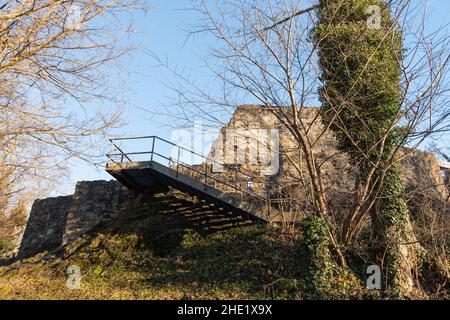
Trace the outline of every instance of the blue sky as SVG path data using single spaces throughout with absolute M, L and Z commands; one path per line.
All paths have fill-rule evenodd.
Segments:
M 141 50 L 136 52 L 125 63 L 127 70 L 131 74 L 127 80 L 128 86 L 122 94 L 126 97 L 127 103 L 125 115 L 126 125 L 117 131 L 117 136 L 156 135 L 170 139 L 173 129 L 153 121 L 151 113 L 143 110 L 155 111 L 168 101 L 173 93 L 166 85 L 172 78 L 169 72 L 161 68 L 155 67 L 155 61 L 143 51 L 149 50 L 153 52 L 187 74 L 198 82 L 206 82 L 211 81 L 207 70 L 202 62 L 201 58 L 214 43 L 210 39 L 203 37 L 197 37 L 187 40 L 187 28 L 197 22 L 199 17 L 197 13 L 188 9 L 192 6 L 190 0 L 166 0 L 155 4 L 153 10 L 144 16 L 139 16 L 136 22 L 137 33 L 131 41 L 141 43 Z M 112 179 L 103 169 L 77 160 L 70 161 L 71 178 L 55 193 L 63 194 L 72 192 L 75 182 L 83 180 Z M 430 0 L 429 5 L 429 13 L 432 18 L 428 26 L 431 29 L 450 21 L 450 0 Z M 418 0 L 420 4 L 424 6 L 425 1 Z M 169 124 L 171 119 L 165 119 Z
M 160 57 L 168 61 L 170 65 L 175 66 L 194 76 L 197 80 L 202 78 L 202 62 L 198 55 L 210 45 L 203 39 L 198 38 L 187 40 L 187 28 L 198 20 L 198 14 L 188 8 L 192 7 L 189 0 L 171 0 L 155 4 L 152 10 L 146 15 L 139 16 L 135 22 L 136 32 L 133 36 L 132 43 L 139 43 L 141 48 L 125 61 L 125 65 L 131 75 L 127 80 L 127 86 L 121 94 L 127 98 L 127 105 L 124 113 L 126 125 L 117 130 L 116 136 L 129 136 L 156 135 L 166 138 L 170 138 L 173 129 L 155 122 L 150 111 L 156 111 L 162 104 L 166 103 L 173 92 L 167 88 L 167 84 L 170 80 L 171 76 L 168 71 L 160 67 L 156 67 L 156 62 L 144 51 L 152 51 Z M 59 194 L 72 193 L 75 182 L 83 180 L 112 179 L 103 169 L 79 160 L 73 159 L 70 163 L 70 179 L 55 193 Z

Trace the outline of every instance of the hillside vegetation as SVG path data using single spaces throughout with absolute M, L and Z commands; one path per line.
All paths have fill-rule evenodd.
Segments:
M 174 203 L 166 211 L 159 210 L 158 201 L 167 201 L 167 195 L 155 196 L 155 212 L 131 214 L 125 219 L 105 223 L 68 246 L 21 261 L 0 268 L 0 299 L 301 299 L 306 297 L 307 279 L 308 272 L 299 235 L 282 233 L 276 228 L 252 224 L 238 217 L 217 210 L 204 203 L 192 199 L 192 206 L 186 206 L 187 202 L 179 196 L 173 196 Z M 330 297 L 362 297 L 362 282 L 350 277 L 346 278 L 337 275 L 329 280 L 333 288 Z M 80 289 L 67 288 L 67 268 L 72 265 L 79 266 L 81 273 Z
M 378 290 L 365 290 L 367 258 L 364 238 L 359 242 L 359 246 L 347 250 L 347 257 L 350 262 L 347 270 L 337 266 L 329 257 L 324 237 L 315 237 L 321 232 L 317 219 L 306 219 L 301 228 L 293 228 L 287 232 L 276 226 L 259 225 L 173 190 L 167 193 L 154 196 L 149 210 L 133 212 L 123 218 L 101 224 L 89 233 L 80 237 L 74 242 L 50 252 L 44 252 L 28 259 L 0 266 L 0 299 L 375 299 L 384 298 Z M 421 282 L 433 285 L 432 290 L 414 298 L 448 298 L 448 288 L 443 280 L 428 277 Z M 78 267 L 81 276 L 79 289 L 69 289 L 71 276 L 67 271 Z M 325 271 L 317 273 L 317 268 Z

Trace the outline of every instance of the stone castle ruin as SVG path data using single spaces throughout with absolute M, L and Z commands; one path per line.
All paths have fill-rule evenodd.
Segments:
M 209 154 L 211 161 L 210 172 L 245 187 L 250 181 L 253 190 L 263 195 L 269 194 L 272 205 L 285 215 L 278 219 L 285 219 L 291 215 L 305 214 L 312 209 L 309 203 L 308 196 L 311 192 L 308 173 L 303 155 L 292 135 L 270 110 L 252 105 L 245 105 L 237 108 L 228 124 L 222 128 L 219 137 L 214 143 Z M 337 142 L 331 131 L 324 131 L 324 126 L 318 119 L 319 108 L 304 108 L 301 113 L 303 122 L 306 127 L 310 126 L 309 135 L 312 140 L 321 135 L 313 149 L 321 168 L 321 173 L 330 206 L 341 210 L 351 206 L 357 177 L 357 169 L 349 164 L 348 156 L 336 150 Z M 400 153 L 402 159 L 400 163 L 403 182 L 408 193 L 427 197 L 439 201 L 447 202 L 449 198 L 448 180 L 444 179 L 450 172 L 443 167 L 432 153 L 403 148 Z M 240 174 L 246 171 L 246 175 Z
M 280 123 L 271 111 L 254 105 L 244 105 L 237 108 L 227 125 L 222 128 L 218 138 L 212 145 L 207 163 L 197 165 L 200 169 L 205 167 L 209 175 L 214 175 L 257 194 L 268 196 L 275 211 L 282 214 L 280 219 L 306 213 L 311 209 L 309 202 L 311 190 L 302 154 L 288 129 Z M 77 183 L 74 195 L 37 200 L 33 204 L 17 257 L 26 257 L 46 250 L 50 250 L 75 239 L 93 228 L 100 223 L 126 215 L 130 211 L 145 210 L 151 206 L 151 198 L 148 194 L 134 192 L 129 190 L 116 181 L 92 181 Z M 337 142 L 331 132 L 326 131 L 313 149 L 321 166 L 321 172 L 325 186 L 331 196 L 327 197 L 330 205 L 342 208 L 351 205 L 357 173 L 354 167 L 350 166 L 347 156 L 336 149 Z M 447 203 L 449 199 L 449 190 L 445 176 L 449 171 L 444 172 L 434 154 L 421 151 L 404 149 L 402 154 L 407 154 L 401 161 L 402 179 L 408 193 L 418 201 L 424 197 Z M 324 127 L 320 121 L 316 121 L 319 108 L 304 108 L 302 112 L 302 121 L 307 124 L 311 124 L 310 134 L 313 139 L 321 133 Z M 236 192 L 217 182 L 206 180 L 207 184 L 234 196 Z M 195 178 L 201 179 L 201 175 L 190 174 Z

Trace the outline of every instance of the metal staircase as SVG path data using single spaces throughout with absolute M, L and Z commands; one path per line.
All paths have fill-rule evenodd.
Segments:
M 109 161 L 106 166 L 106 171 L 127 188 L 139 192 L 164 192 L 171 187 L 196 197 L 225 210 L 238 214 L 253 221 L 266 223 L 275 209 L 271 207 L 269 197 L 247 189 L 220 178 L 209 172 L 208 168 L 215 160 L 155 136 L 110 139 L 113 149 L 108 155 Z M 126 152 L 118 144 L 122 141 L 149 141 L 145 145 L 152 146 L 148 151 Z M 202 159 L 202 165 L 189 165 L 180 160 L 180 152 L 187 152 Z M 226 186 L 227 191 L 219 190 L 216 185 Z M 249 179 L 255 179 L 255 177 L 249 175 Z M 177 154 L 175 158 L 170 155 Z M 165 152 L 158 150 L 167 150 Z

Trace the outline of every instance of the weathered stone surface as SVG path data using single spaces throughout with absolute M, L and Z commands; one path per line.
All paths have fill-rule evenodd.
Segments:
M 148 195 L 131 192 L 115 181 L 84 181 L 77 183 L 74 194 L 70 196 L 36 200 L 32 208 L 27 226 L 20 246 L 19 257 L 26 257 L 45 250 L 49 250 L 69 241 L 90 230 L 101 222 L 116 218 L 126 214 L 148 210 L 152 199 Z M 269 191 L 272 198 L 289 195 L 303 201 L 293 209 L 279 201 L 277 209 L 290 214 L 304 213 L 311 209 L 308 199 L 311 190 L 305 165 L 299 147 L 286 127 L 280 123 L 270 111 L 257 106 L 248 105 L 237 108 L 228 125 L 223 128 L 218 140 L 213 144 L 209 157 L 214 158 L 220 145 L 219 140 L 226 138 L 226 129 L 278 129 L 280 145 L 279 171 L 272 175 L 267 175 L 267 165 L 260 159 L 248 162 L 248 156 L 244 154 L 244 165 L 225 164 L 223 172 L 216 172 L 210 162 L 207 166 L 208 173 L 244 189 L 251 178 L 255 192 L 265 196 Z M 357 170 L 349 164 L 347 156 L 337 151 L 335 138 L 331 132 L 324 129 L 323 125 L 317 117 L 318 108 L 306 108 L 302 110 L 302 121 L 306 124 L 312 124 L 310 130 L 310 139 L 315 139 L 321 135 L 313 149 L 321 167 L 321 171 L 330 206 L 345 210 L 352 202 Z M 430 197 L 448 200 L 448 191 L 437 161 L 433 154 L 420 151 L 404 149 L 409 154 L 401 161 L 402 179 L 409 193 L 415 194 L 419 189 L 421 194 L 425 193 Z M 246 152 L 259 150 L 258 141 L 265 140 L 260 137 L 253 141 L 249 139 L 237 142 L 247 144 L 237 146 Z M 210 179 L 206 183 L 226 192 L 230 192 L 235 196 L 243 196 L 234 189 Z M 204 180 L 204 165 L 198 165 L 199 174 L 194 174 L 190 171 L 184 172 Z M 299 165 L 301 174 L 296 170 L 289 158 Z M 241 172 L 247 172 L 252 178 Z M 233 168 L 239 173 L 234 174 Z
M 68 196 L 35 200 L 29 216 L 29 220 L 20 245 L 18 257 L 23 258 L 48 250 L 54 249 L 64 243 L 70 242 L 80 235 L 90 230 L 101 222 L 107 221 L 129 213 L 138 213 L 147 209 L 150 204 L 151 197 L 145 194 L 139 194 L 129 191 L 119 183 L 115 181 L 83 181 L 77 183 L 74 194 Z
M 72 203 L 73 196 L 64 196 L 55 198 L 39 199 L 35 200 L 32 207 L 24 234 L 23 234 L 18 254 L 19 257 L 27 257 L 39 252 L 44 251 L 56 247 L 62 243 L 63 235 L 65 231 L 66 222 L 69 209 Z
M 253 178 L 254 190 L 262 195 L 270 192 L 274 198 L 280 198 L 293 197 L 301 200 L 294 211 L 303 210 L 307 212 L 310 208 L 308 196 L 311 190 L 306 164 L 302 153 L 298 144 L 289 130 L 277 118 L 270 110 L 253 105 L 244 105 L 237 108 L 229 123 L 221 131 L 219 137 L 213 144 L 209 157 L 225 163 L 223 172 L 216 172 L 211 168 L 212 173 L 245 189 L 246 181 Z M 320 166 L 322 179 L 330 207 L 344 209 L 351 204 L 354 198 L 355 186 L 358 169 L 350 165 L 348 157 L 336 149 L 337 142 L 332 132 L 326 129 L 320 119 L 318 108 L 303 108 L 300 113 L 303 124 L 309 128 L 308 136 L 310 141 L 314 141 L 313 152 Z M 428 195 L 429 197 L 447 201 L 449 193 L 437 160 L 434 154 L 405 148 L 398 154 L 401 158 L 400 164 L 403 182 L 407 190 L 412 193 L 419 191 Z M 279 171 L 274 175 L 268 176 L 263 173 L 264 164 L 252 164 L 247 160 L 251 157 L 241 152 L 248 153 L 259 148 L 257 144 L 266 139 L 257 136 L 252 140 L 229 141 L 227 130 L 240 130 L 244 133 L 255 128 L 279 129 Z M 248 172 L 256 177 L 250 178 L 237 172 Z M 231 164 L 230 160 L 245 159 L 239 163 Z M 230 151 L 242 154 L 237 155 L 226 155 Z M 283 111 L 272 109 L 276 112 Z

